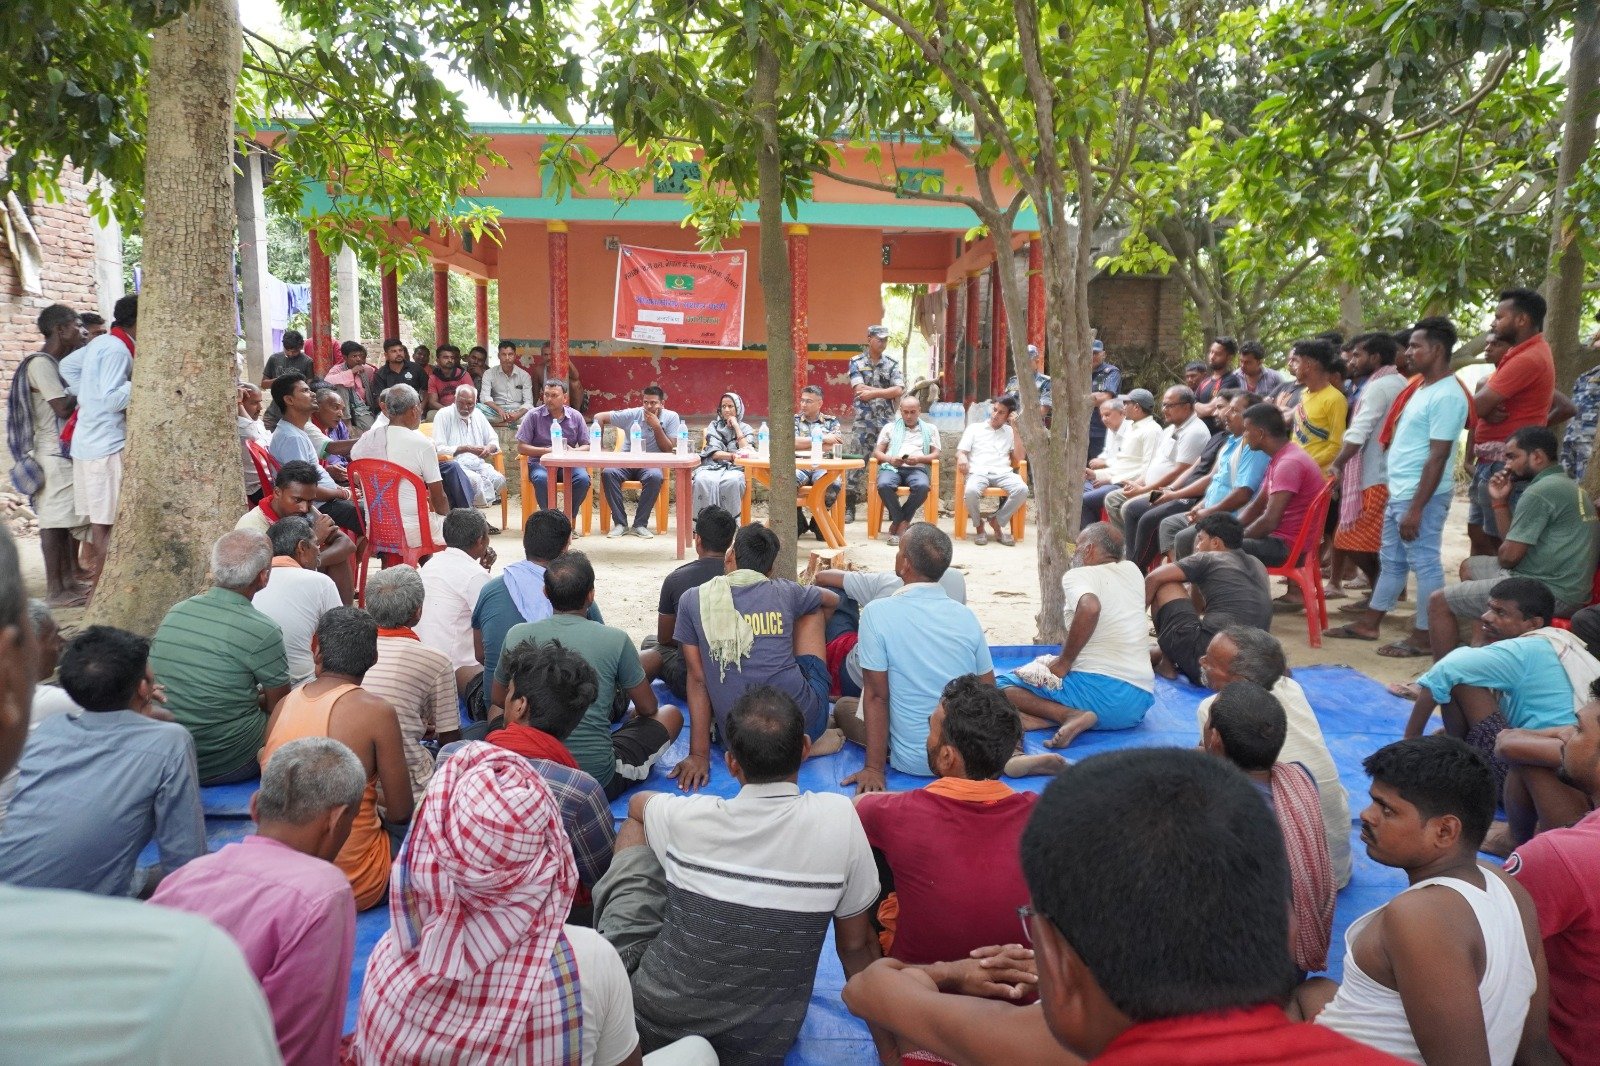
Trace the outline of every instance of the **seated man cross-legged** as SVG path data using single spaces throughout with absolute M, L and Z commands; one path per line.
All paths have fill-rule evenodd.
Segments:
M 267 764 L 250 808 L 257 832 L 210 855 L 203 855 L 163 881 L 150 903 L 202 916 L 223 929 L 237 942 L 266 995 L 285 1063 L 301 1064 L 336 1062 L 344 1025 L 346 997 L 354 949 L 356 913 L 350 882 L 332 862 L 347 838 L 366 786 L 366 775 L 358 757 L 344 744 L 328 738 L 307 737 L 284 744 Z
M 599 781 L 611 800 L 645 779 L 666 747 L 677 737 L 682 727 L 682 712 L 670 705 L 659 706 L 632 642 L 625 631 L 593 621 L 587 616 L 595 593 L 595 574 L 589 559 L 581 552 L 569 551 L 550 561 L 544 571 L 545 592 L 554 613 L 541 621 L 514 625 L 506 634 L 494 680 L 492 706 L 504 707 L 510 676 L 506 654 L 526 640 L 543 644 L 555 642 L 578 653 L 589 663 L 597 677 L 597 695 L 566 743 L 579 767 Z M 633 715 L 613 731 L 612 719 L 627 711 L 624 699 L 631 701 Z
M 673 633 L 687 666 L 691 732 L 688 756 L 671 771 L 682 789 L 695 790 L 709 779 L 712 725 L 725 736 L 727 716 L 739 698 L 753 687 L 775 686 L 800 708 L 811 743 L 822 739 L 829 723 L 829 680 L 825 659 L 823 608 L 834 603 L 835 593 L 770 575 L 780 552 L 777 534 L 755 522 L 738 530 L 725 562 L 727 572 L 681 594 Z M 844 737 L 834 732 L 813 755 L 838 751 Z
M 477 389 L 469 382 L 456 386 L 453 402 L 440 408 L 434 420 L 433 441 L 436 452 L 451 456 L 470 480 L 473 489 L 472 506 L 486 506 L 499 502 L 507 477 L 494 467 L 494 457 L 501 451 L 498 437 L 485 415 L 479 410 Z
M 1279 761 L 1288 728 L 1284 709 L 1273 695 L 1254 682 L 1239 680 L 1224 687 L 1212 703 L 1202 737 L 1202 748 L 1232 763 L 1248 776 L 1271 808 L 1282 830 L 1292 878 L 1291 946 L 1296 969 L 1303 975 L 1325 969 L 1333 924 L 1336 890 L 1316 783 L 1305 765 Z
M 1366 759 L 1372 802 L 1361 814 L 1362 834 L 1370 858 L 1405 872 L 1411 885 L 1382 907 L 1358 918 L 1347 930 L 1343 984 L 1319 977 L 1297 990 L 1290 1012 L 1383 1051 L 1432 1066 L 1474 1063 L 1550 1062 L 1553 1049 L 1549 1046 L 1546 966 L 1535 909 L 1527 891 L 1502 872 L 1479 862 L 1476 855 L 1494 814 L 1494 777 L 1484 757 L 1454 738 L 1434 735 L 1391 743 Z
M 1138 725 L 1154 702 L 1154 675 L 1148 646 L 1144 578 L 1136 566 L 1123 558 L 1123 537 L 1108 523 L 1095 523 L 1081 530 L 1071 568 L 1062 578 L 1067 635 L 1059 655 L 1042 657 L 1017 670 L 1002 674 L 995 680 L 1013 706 L 1020 711 L 1024 729 L 1052 728 L 1056 730 L 1045 746 L 1061 748 L 1089 729 L 1127 729 Z
M 157 689 L 149 669 L 149 643 L 145 638 L 106 626 L 90 626 L 68 643 L 60 659 L 61 684 L 80 710 L 51 716 L 29 734 L 0 840 L 0 882 L 27 887 L 67 889 L 110 896 L 138 895 L 164 872 L 171 872 L 208 851 L 195 768 L 194 743 L 182 726 L 158 719 Z M 139 878 L 136 866 L 140 852 L 153 838 L 159 846 L 161 863 L 155 878 Z
M 638 793 L 632 798 L 610 870 L 595 889 L 596 928 L 616 948 L 629 972 L 642 1046 L 651 1050 L 693 1033 L 709 1039 L 722 1063 L 744 1066 L 781 1062 L 798 1035 L 812 998 L 819 953 L 830 924 L 846 978 L 858 972 L 880 955 L 869 917 L 880 886 L 865 833 L 848 799 L 837 794 L 799 791 L 796 780 L 810 744 L 801 711 L 784 692 L 765 686 L 744 692 L 725 716 L 726 769 L 742 786 L 733 798 Z
M 1182 674 L 1191 684 L 1202 684 L 1200 661 L 1213 636 L 1234 624 L 1270 631 L 1273 614 L 1270 584 L 1264 564 L 1242 551 L 1243 525 L 1231 513 L 1219 512 L 1205 516 L 1195 525 L 1194 552 L 1173 563 L 1159 567 L 1147 576 L 1145 586 L 1157 632 L 1158 647 L 1153 656 L 1155 670 L 1170 679 Z
M 273 548 L 272 570 L 267 585 L 251 599 L 252 607 L 279 624 L 292 686 L 310 680 L 314 673 L 311 646 L 317 622 L 326 611 L 344 604 L 333 580 L 317 569 L 319 556 L 313 523 L 308 517 L 290 516 L 275 521 L 266 531 Z M 319 519 L 331 526 L 331 520 L 318 513 Z

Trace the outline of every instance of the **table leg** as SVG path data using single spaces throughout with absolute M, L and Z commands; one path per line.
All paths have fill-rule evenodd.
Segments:
M 806 505 L 823 536 L 826 544 L 831 548 L 841 548 L 846 546 L 840 527 L 835 524 L 832 511 L 826 504 L 826 490 L 839 476 L 839 472 L 834 470 L 823 470 L 817 478 L 809 486 L 806 498 Z
M 685 559 L 687 543 L 690 536 L 690 524 L 692 468 L 680 467 L 675 471 L 676 487 L 676 559 L 681 560 Z
M 740 527 L 750 524 L 753 504 L 754 468 L 745 468 L 744 489 L 741 505 Z

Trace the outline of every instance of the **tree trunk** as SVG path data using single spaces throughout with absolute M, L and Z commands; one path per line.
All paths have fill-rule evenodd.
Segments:
M 1558 172 L 1552 199 L 1550 256 L 1545 288 L 1549 304 L 1545 333 L 1555 359 L 1557 387 L 1569 391 L 1579 373 L 1586 369 L 1592 353 L 1580 345 L 1587 244 L 1579 220 L 1567 203 L 1566 194 L 1587 160 L 1596 138 L 1596 119 L 1600 112 L 1600 5 L 1593 0 L 1578 3 L 1574 23 Z
M 1359 285 L 1347 280 L 1340 280 L 1337 284 L 1339 303 L 1339 317 L 1338 328 L 1347 341 L 1362 332 L 1364 315 L 1362 294 Z
M 798 495 L 794 472 L 793 397 L 792 289 L 782 217 L 782 172 L 776 100 L 781 63 L 763 25 L 756 46 L 752 109 L 760 132 L 757 158 L 758 172 L 759 265 L 764 297 L 767 341 L 768 423 L 770 432 L 770 484 L 768 498 L 768 525 L 778 534 L 782 547 L 773 573 L 788 578 L 798 573 L 794 514 Z
M 201 590 L 207 582 L 210 544 L 231 527 L 245 506 L 234 422 L 237 342 L 232 247 L 235 222 L 232 161 L 235 97 L 243 47 L 236 0 L 194 0 L 185 14 L 154 32 L 150 43 L 144 231 L 144 273 L 122 495 L 106 568 L 85 620 L 150 634 L 172 604 Z

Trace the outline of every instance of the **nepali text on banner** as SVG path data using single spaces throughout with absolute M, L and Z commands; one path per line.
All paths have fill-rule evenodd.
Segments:
M 743 311 L 748 252 L 741 250 L 710 252 L 663 250 L 621 244 L 618 255 L 612 339 L 667 346 L 738 350 L 743 347 Z

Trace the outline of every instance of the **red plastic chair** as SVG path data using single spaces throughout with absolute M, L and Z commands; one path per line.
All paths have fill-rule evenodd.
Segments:
M 276 476 L 282 465 L 265 448 L 255 441 L 246 441 L 245 443 L 252 460 L 264 494 L 270 495 L 273 490 Z
M 1585 606 L 1592 606 L 1600 604 L 1600 569 L 1597 569 L 1591 588 L 1591 597 L 1589 603 Z M 1555 618 L 1550 621 L 1550 625 L 1559 629 L 1570 630 L 1571 624 L 1569 619 L 1561 618 Z
M 384 460 L 367 459 L 352 461 L 347 467 L 366 531 L 365 546 L 360 556 L 356 578 L 358 603 L 364 603 L 364 589 L 369 561 L 374 555 L 395 556 L 403 563 L 418 567 L 423 558 L 442 551 L 445 546 L 434 541 L 428 516 L 432 513 L 427 487 L 420 477 L 403 467 Z M 408 544 L 400 509 L 402 494 L 409 491 L 415 496 L 421 545 Z
M 1297 536 L 1288 553 L 1288 561 L 1281 566 L 1267 568 L 1268 577 L 1283 577 L 1296 583 L 1301 591 L 1306 613 L 1309 643 L 1312 648 L 1321 648 L 1321 634 L 1328 624 L 1328 615 L 1322 580 L 1320 557 L 1326 521 L 1334 486 L 1333 480 L 1329 479 L 1313 500 Z

